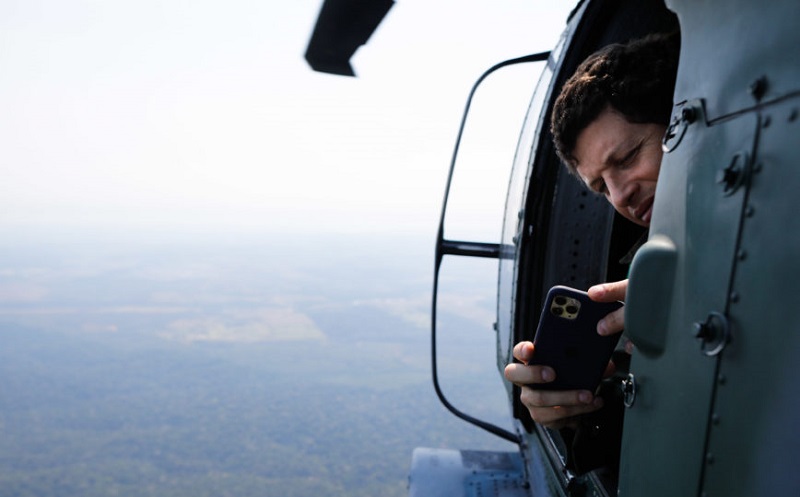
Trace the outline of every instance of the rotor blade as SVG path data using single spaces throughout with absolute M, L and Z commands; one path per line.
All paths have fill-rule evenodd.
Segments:
M 313 70 L 338 75 L 355 76 L 350 60 L 356 50 L 368 40 L 394 3 L 394 0 L 325 0 L 322 6 L 304 57 Z

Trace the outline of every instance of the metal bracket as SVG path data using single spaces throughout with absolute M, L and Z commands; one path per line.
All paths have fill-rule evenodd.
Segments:
M 689 103 L 681 109 L 680 114 L 676 114 L 669 125 L 662 139 L 662 152 L 669 153 L 676 149 L 681 142 L 689 125 L 696 121 L 698 116 L 698 112 L 697 108 Z

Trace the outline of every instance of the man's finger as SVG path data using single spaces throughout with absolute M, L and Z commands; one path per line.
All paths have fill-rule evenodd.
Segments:
M 624 301 L 625 299 L 628 283 L 627 279 L 620 281 L 600 284 L 590 287 L 587 293 L 592 300 L 603 302 Z
M 528 341 L 524 341 L 516 344 L 513 349 L 513 354 L 514 358 L 524 363 L 526 363 L 532 357 L 533 351 L 533 346 L 532 342 Z
M 504 372 L 505 377 L 511 382 L 517 385 L 522 386 L 533 384 L 547 383 L 555 379 L 555 372 L 552 368 L 545 366 L 530 366 L 514 363 L 506 366 Z
M 585 390 L 555 391 L 543 390 L 537 390 L 532 388 L 524 387 L 521 392 L 520 397 L 521 402 L 530 408 L 543 407 L 564 407 L 573 406 L 590 405 L 596 400 L 592 392 Z
M 610 313 L 600 320 L 597 325 L 597 333 L 602 336 L 607 336 L 615 334 L 623 330 L 624 328 L 624 307 Z

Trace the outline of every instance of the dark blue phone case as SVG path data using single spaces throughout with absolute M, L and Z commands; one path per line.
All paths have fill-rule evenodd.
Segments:
M 549 291 L 544 305 L 535 337 L 533 357 L 527 364 L 546 365 L 552 367 L 556 373 L 556 378 L 553 382 L 541 384 L 531 384 L 531 388 L 551 390 L 573 390 L 577 389 L 594 391 L 602 379 L 603 374 L 622 333 L 604 337 L 597 333 L 597 324 L 600 319 L 622 306 L 622 302 L 603 303 L 592 301 L 585 292 L 564 286 L 555 286 Z M 578 309 L 574 309 L 576 301 Z

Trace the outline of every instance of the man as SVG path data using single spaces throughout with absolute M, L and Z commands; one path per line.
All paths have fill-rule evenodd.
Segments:
M 670 119 L 679 52 L 679 35 L 675 33 L 668 35 L 652 35 L 625 45 L 617 44 L 607 46 L 584 61 L 564 86 L 555 104 L 551 118 L 551 128 L 557 153 L 569 171 L 574 174 L 591 190 L 605 197 L 622 216 L 639 225 L 649 228 L 662 154 L 661 141 Z M 558 373 L 548 366 L 527 366 L 533 350 L 532 342 L 521 342 L 514 347 L 513 356 L 522 363 L 509 364 L 505 370 L 505 378 L 521 387 L 521 400 L 534 420 L 550 428 L 578 427 L 582 415 L 601 409 L 606 401 L 592 391 L 550 391 L 533 389 L 528 385 L 552 381 Z M 588 292 L 591 299 L 605 302 L 625 299 L 627 280 L 593 286 Z M 621 309 L 610 314 L 599 322 L 597 332 L 602 335 L 609 335 L 623 331 L 625 310 Z

